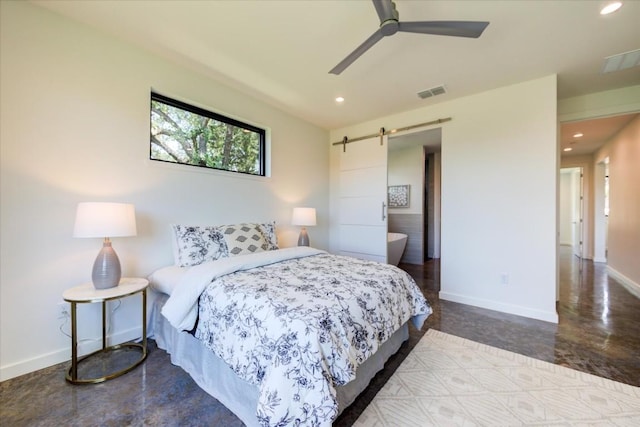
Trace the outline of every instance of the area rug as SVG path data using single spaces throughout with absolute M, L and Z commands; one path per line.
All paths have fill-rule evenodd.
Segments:
M 411 352 L 357 420 L 354 426 L 535 426 L 640 426 L 640 388 L 635 387 L 513 353 L 430 329 Z

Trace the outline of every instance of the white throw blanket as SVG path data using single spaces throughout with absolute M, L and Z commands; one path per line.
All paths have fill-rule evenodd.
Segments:
M 181 281 L 174 289 L 169 299 L 162 309 L 162 313 L 177 330 L 191 330 L 195 325 L 198 314 L 198 299 L 208 284 L 214 279 L 232 273 L 271 264 L 285 260 L 306 257 L 326 252 L 318 249 L 307 247 L 292 247 L 273 251 L 268 251 L 235 257 L 224 258 L 211 262 L 207 262 L 190 268 L 188 272 L 183 276 Z

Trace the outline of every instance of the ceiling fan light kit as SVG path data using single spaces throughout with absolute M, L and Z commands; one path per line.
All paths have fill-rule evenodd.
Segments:
M 432 35 L 453 36 L 457 37 L 478 38 L 483 32 L 489 24 L 489 22 L 483 21 L 433 21 L 399 22 L 399 15 L 394 2 L 390 0 L 372 0 L 380 21 L 380 26 L 373 34 L 330 71 L 331 74 L 339 75 L 349 66 L 363 54 L 384 37 L 393 35 L 398 32 L 406 32 Z

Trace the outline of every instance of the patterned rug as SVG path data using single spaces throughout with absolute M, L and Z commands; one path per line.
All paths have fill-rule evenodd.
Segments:
M 631 386 L 450 335 L 430 329 L 357 420 L 354 426 L 531 426 L 640 426 L 640 388 Z

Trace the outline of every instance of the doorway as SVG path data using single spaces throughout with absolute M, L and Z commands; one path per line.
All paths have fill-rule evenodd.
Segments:
M 441 189 L 440 184 L 440 152 L 433 152 L 431 148 L 425 146 L 424 151 L 425 166 L 424 164 L 424 205 L 423 209 L 424 215 L 423 221 L 424 233 L 424 254 L 423 261 L 440 258 L 440 193 Z
M 442 133 L 440 128 L 389 136 L 388 149 L 388 186 L 409 188 L 409 203 L 405 206 L 389 206 L 389 215 L 388 228 L 389 232 L 406 234 L 408 236 L 405 250 L 400 262 L 405 264 L 422 265 L 429 259 L 440 258 L 440 199 L 441 189 L 440 174 Z
M 583 194 L 583 171 L 581 167 L 572 167 L 570 168 L 562 168 L 560 176 L 560 218 L 559 222 L 560 236 L 560 245 L 571 246 L 573 255 L 579 258 L 583 258 L 584 254 L 583 241 L 584 223 L 583 216 L 584 208 L 583 203 L 584 199 Z
M 608 169 L 609 163 L 609 159 L 607 156 L 603 161 L 596 164 L 595 171 L 595 186 L 594 209 L 594 254 L 593 258 L 594 262 L 607 263 L 607 235 L 609 207 L 609 173 Z

